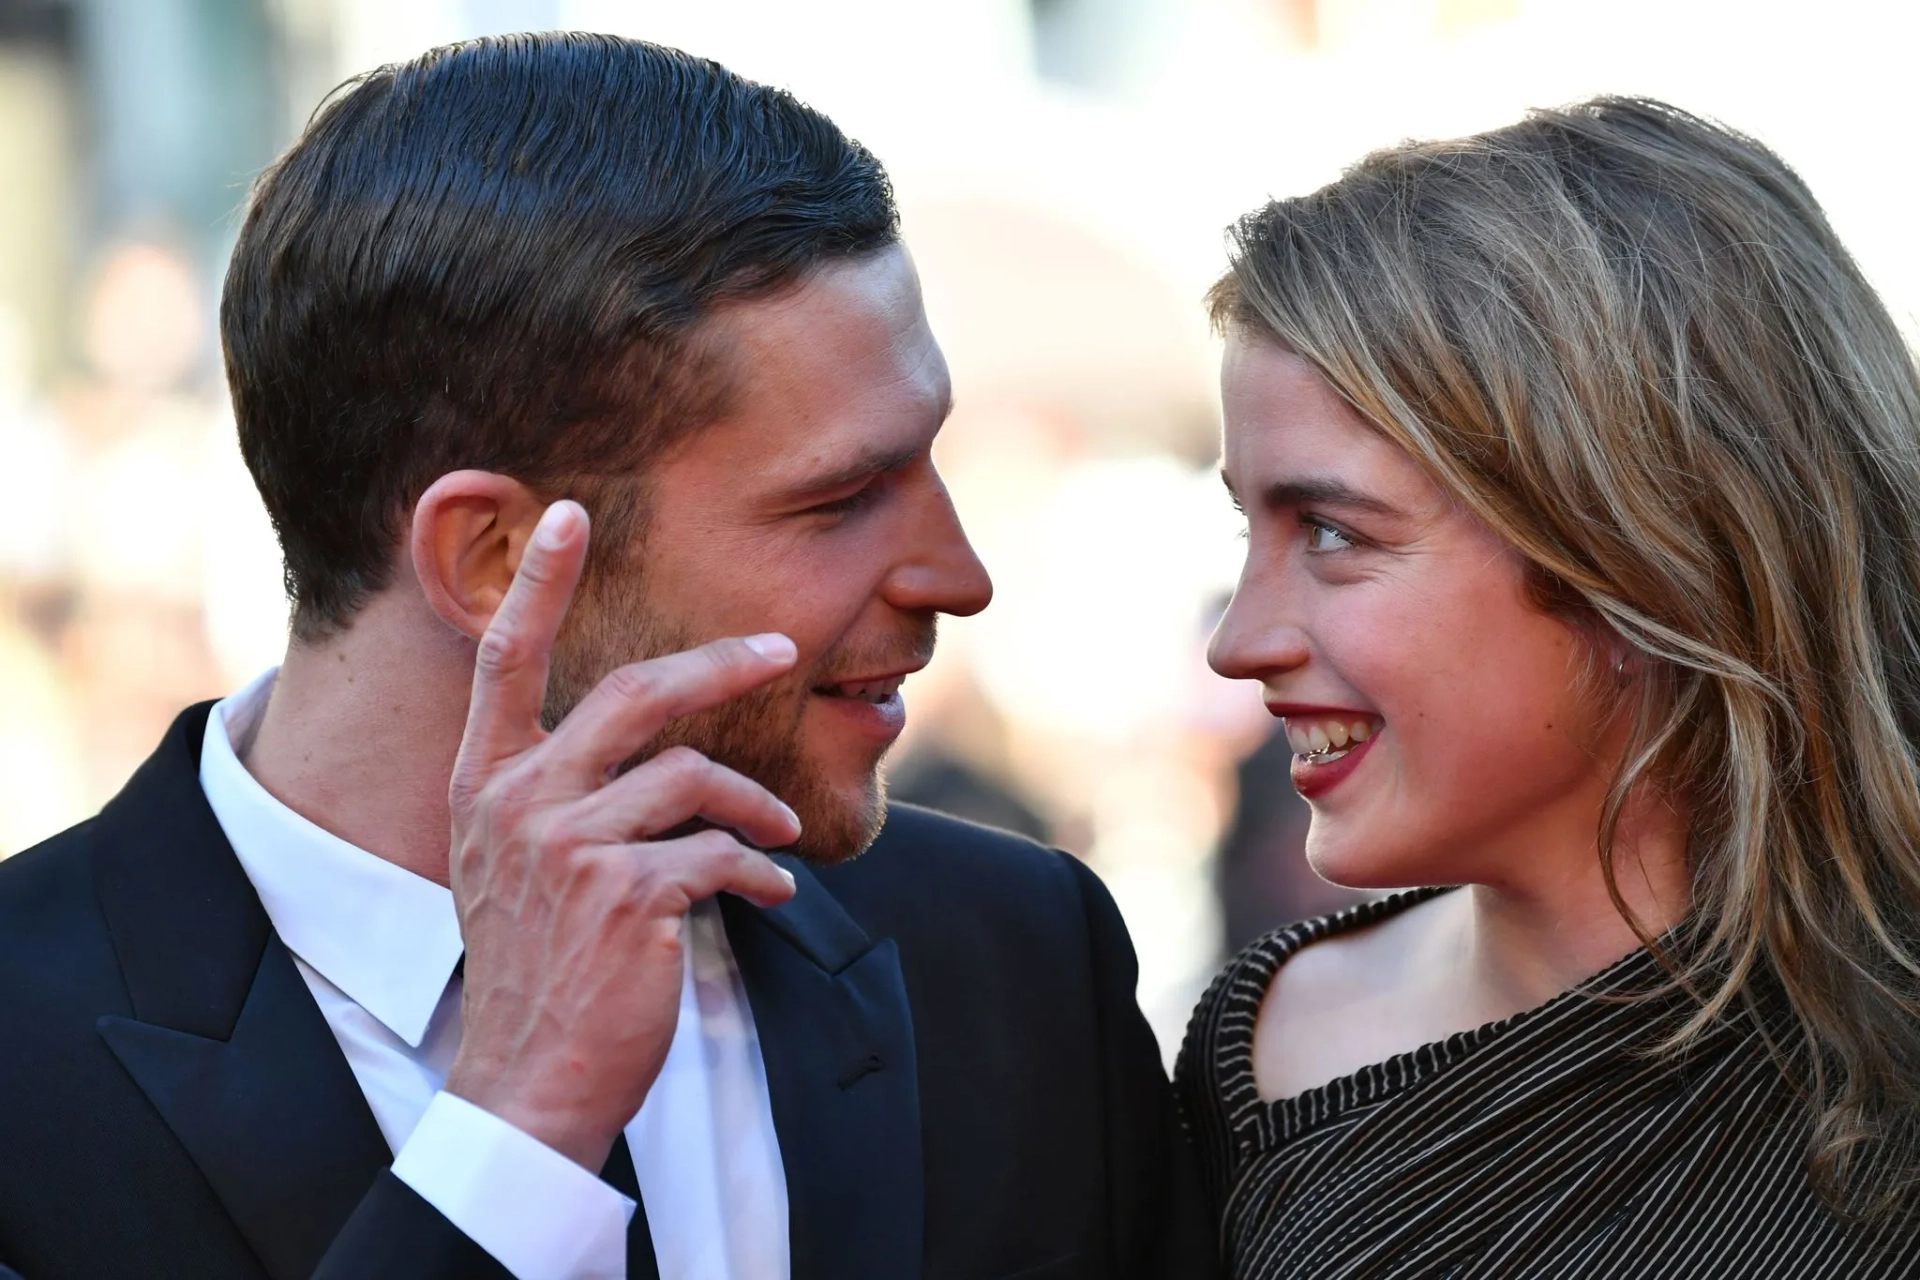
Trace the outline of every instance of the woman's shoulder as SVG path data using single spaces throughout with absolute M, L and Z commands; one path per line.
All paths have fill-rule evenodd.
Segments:
M 1313 947 L 1316 943 L 1351 938 L 1445 891 L 1442 887 L 1399 892 L 1331 914 L 1275 929 L 1242 949 L 1224 965 L 1198 1003 L 1190 1019 L 1175 1070 L 1176 1082 L 1184 1096 L 1194 1084 L 1205 1082 L 1217 1089 L 1236 1068 L 1245 1068 L 1250 1079 L 1253 1032 L 1260 1008 L 1281 969 L 1311 947 L 1316 970 L 1325 962 L 1338 965 L 1337 948 Z
M 1209 1203 L 1220 1210 L 1250 1131 L 1263 1109 L 1254 1072 L 1254 1032 L 1263 998 L 1283 965 L 1316 942 L 1349 936 L 1390 918 L 1442 891 L 1429 889 L 1405 892 L 1274 930 L 1240 951 L 1221 969 L 1193 1012 L 1174 1070 L 1174 1095 L 1198 1157 Z

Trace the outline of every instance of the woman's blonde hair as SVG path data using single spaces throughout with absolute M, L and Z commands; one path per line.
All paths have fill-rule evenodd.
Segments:
M 1899 331 L 1796 174 L 1759 142 L 1656 101 L 1601 98 L 1458 141 L 1401 145 L 1372 155 L 1320 192 L 1263 206 L 1231 229 L 1231 269 L 1209 295 L 1216 323 L 1274 337 L 1309 360 L 1365 416 L 1531 562 L 1540 600 L 1600 637 L 1611 631 L 1638 652 L 1634 729 L 1600 827 L 1600 849 L 1614 895 L 1612 853 L 1621 807 L 1637 787 L 1679 801 L 1689 818 L 1695 942 L 1674 960 L 1677 981 L 1699 996 L 1698 1012 L 1667 1045 L 1682 1049 L 1724 1018 L 1768 1004 L 1792 1011 L 1774 1048 L 1812 1108 L 1811 1174 L 1831 1203 L 1859 1213 L 1889 1210 L 1920 1184 L 1920 375 Z

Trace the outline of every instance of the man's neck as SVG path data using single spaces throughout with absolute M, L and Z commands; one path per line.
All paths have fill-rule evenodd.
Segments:
M 466 714 L 472 671 L 472 645 L 401 592 L 389 591 L 369 603 L 346 630 L 315 643 L 292 643 L 257 725 L 234 748 L 251 775 L 281 803 L 339 838 L 439 884 L 448 882 L 447 784 Z

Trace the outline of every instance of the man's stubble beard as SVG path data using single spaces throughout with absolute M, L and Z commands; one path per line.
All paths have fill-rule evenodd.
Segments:
M 885 786 L 876 761 L 856 799 L 849 804 L 805 759 L 803 728 L 813 673 L 796 671 L 705 711 L 677 719 L 618 768 L 621 773 L 674 746 L 685 746 L 758 782 L 792 808 L 802 822 L 802 835 L 788 851 L 815 865 L 833 865 L 857 857 L 876 839 L 886 813 Z M 637 584 L 601 584 L 596 590 L 583 582 L 554 649 L 542 719 L 551 730 L 606 674 L 622 665 L 696 647 L 693 635 L 650 608 Z M 929 619 L 923 648 L 931 650 L 933 628 Z

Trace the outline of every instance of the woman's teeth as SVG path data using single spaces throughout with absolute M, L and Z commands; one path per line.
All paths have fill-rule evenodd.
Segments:
M 1319 762 L 1334 760 L 1346 754 L 1350 745 L 1366 741 L 1375 731 L 1372 722 L 1366 719 L 1318 719 L 1306 722 L 1290 718 L 1285 723 L 1285 731 L 1294 754 Z

